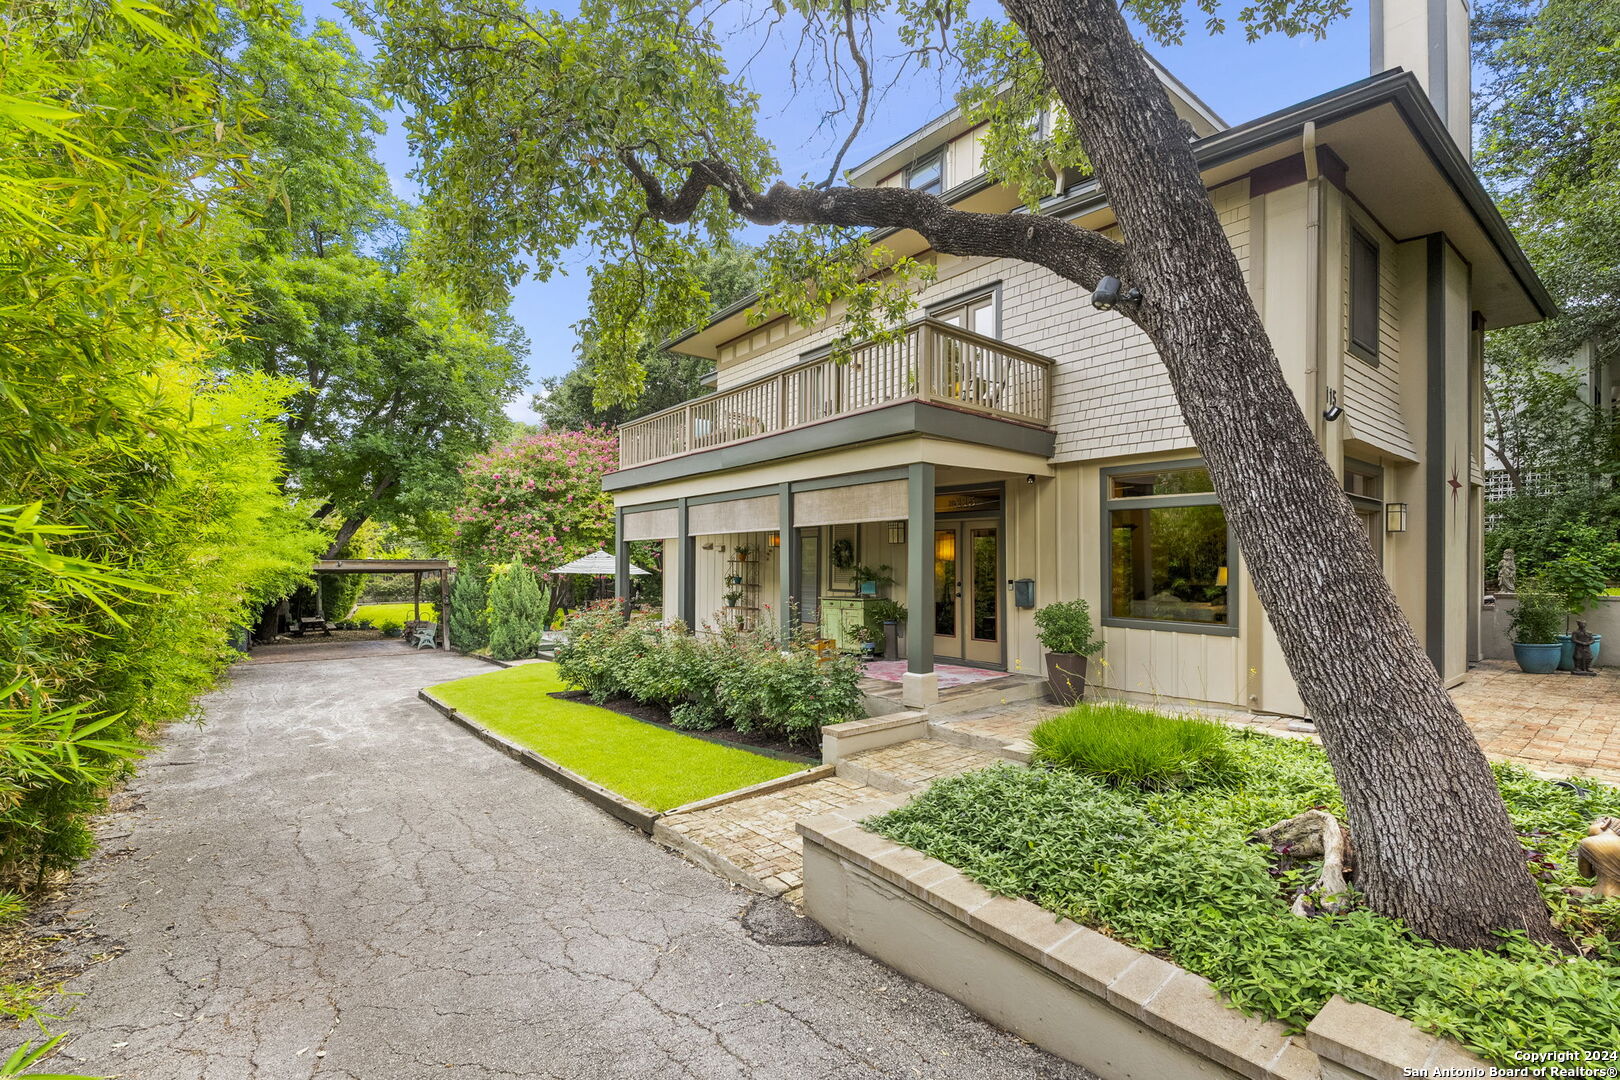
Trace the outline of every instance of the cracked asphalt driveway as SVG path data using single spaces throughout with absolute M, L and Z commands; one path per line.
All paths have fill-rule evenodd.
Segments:
M 414 1080 L 429 1077 L 663 1078 L 1088 1077 L 846 946 L 821 942 L 782 912 L 660 849 L 636 832 L 482 744 L 414 698 L 420 687 L 488 669 L 472 659 L 403 651 L 363 658 L 238 665 L 226 686 L 205 698 L 207 724 L 170 728 L 130 789 L 137 805 L 112 821 L 128 838 L 87 866 L 76 906 L 128 950 L 70 983 L 69 1048 L 50 1065 L 143 1080 Z

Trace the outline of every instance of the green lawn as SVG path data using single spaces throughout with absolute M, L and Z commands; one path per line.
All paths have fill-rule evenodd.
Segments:
M 413 618 L 414 605 L 409 602 L 395 603 L 367 604 L 357 606 L 353 614 L 348 617 L 352 621 L 370 620 L 375 626 L 384 618 L 392 618 L 402 623 Z M 421 615 L 424 620 L 436 620 L 436 607 L 425 601 L 421 605 Z
M 589 779 L 657 812 L 804 769 L 805 765 L 755 754 L 650 725 L 597 706 L 551 698 L 551 692 L 568 689 L 559 679 L 552 663 L 533 663 L 433 686 L 429 692 L 467 717 Z

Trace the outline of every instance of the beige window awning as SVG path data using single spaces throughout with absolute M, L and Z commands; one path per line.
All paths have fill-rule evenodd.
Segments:
M 907 517 L 907 482 L 902 479 L 800 492 L 794 495 L 794 524 L 806 527 L 833 524 L 899 520 Z
M 688 511 L 689 530 L 692 536 L 728 533 L 765 532 L 778 530 L 780 523 L 780 510 L 778 497 L 774 495 L 761 496 L 692 505 Z
M 653 510 L 625 513 L 623 525 L 624 531 L 623 539 L 629 541 L 666 539 L 678 537 L 678 512 L 674 507 Z

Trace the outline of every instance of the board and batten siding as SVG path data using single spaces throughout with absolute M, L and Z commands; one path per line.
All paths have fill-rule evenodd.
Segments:
M 1075 463 L 1058 466 L 1053 477 L 1033 484 L 1012 483 L 1007 486 L 1007 577 L 1034 579 L 1037 606 L 1078 598 L 1088 601 L 1095 624 L 1101 620 L 1108 583 L 1102 571 L 1103 547 L 1108 538 L 1108 524 L 1100 514 L 1102 471 L 1096 464 Z M 1195 702 L 1237 706 L 1246 702 L 1245 653 L 1240 637 L 1098 625 L 1106 648 L 1091 661 L 1087 681 L 1102 695 L 1170 703 Z M 1034 611 L 1013 608 L 1007 596 L 1008 665 L 1010 670 L 1044 676 L 1044 655 L 1034 623 Z
M 1393 240 L 1367 216 L 1352 206 L 1348 207 L 1349 223 L 1379 246 L 1379 358 L 1374 364 L 1349 351 L 1351 230 L 1346 229 L 1341 247 L 1341 340 L 1346 344 L 1343 360 L 1343 402 L 1350 431 L 1354 437 L 1389 454 L 1413 462 L 1420 458 L 1405 417 L 1400 394 L 1402 356 L 1399 305 L 1399 267 Z

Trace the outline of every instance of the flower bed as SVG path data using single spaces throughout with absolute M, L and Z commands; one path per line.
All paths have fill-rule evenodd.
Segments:
M 1620 792 L 1594 784 L 1588 794 L 1540 780 L 1513 766 L 1497 766 L 1499 784 L 1558 923 L 1575 939 L 1583 955 L 1571 958 L 1511 936 L 1496 954 L 1445 948 L 1417 938 L 1394 921 L 1364 910 L 1305 919 L 1290 914 L 1287 901 L 1312 876 L 1309 864 L 1284 869 L 1270 849 L 1250 841 L 1255 831 L 1318 804 L 1342 815 L 1342 805 L 1324 754 L 1310 743 L 1239 732 L 1232 741 L 1233 774 L 1221 782 L 1148 791 L 1065 770 L 1003 766 L 938 781 L 909 805 L 866 823 L 869 829 L 959 868 L 992 892 L 1019 897 L 1155 953 L 1211 980 L 1235 1007 L 1303 1029 L 1333 994 L 1387 1010 L 1509 1067 L 1516 1051 L 1607 1051 L 1620 1044 L 1620 902 L 1574 898 L 1564 889 L 1580 884 L 1571 852 L 1593 815 L 1620 814 Z
M 819 655 L 803 637 L 780 643 L 771 633 L 728 627 L 712 634 L 692 635 L 678 624 L 666 625 L 655 615 L 637 613 L 626 623 L 613 602 L 593 606 L 567 620 L 566 641 L 555 653 L 561 678 L 601 703 L 621 696 L 667 709 L 672 725 L 702 732 L 728 725 L 738 731 L 775 735 L 795 744 L 814 743 L 822 726 L 864 716 L 859 663 L 851 657 Z

